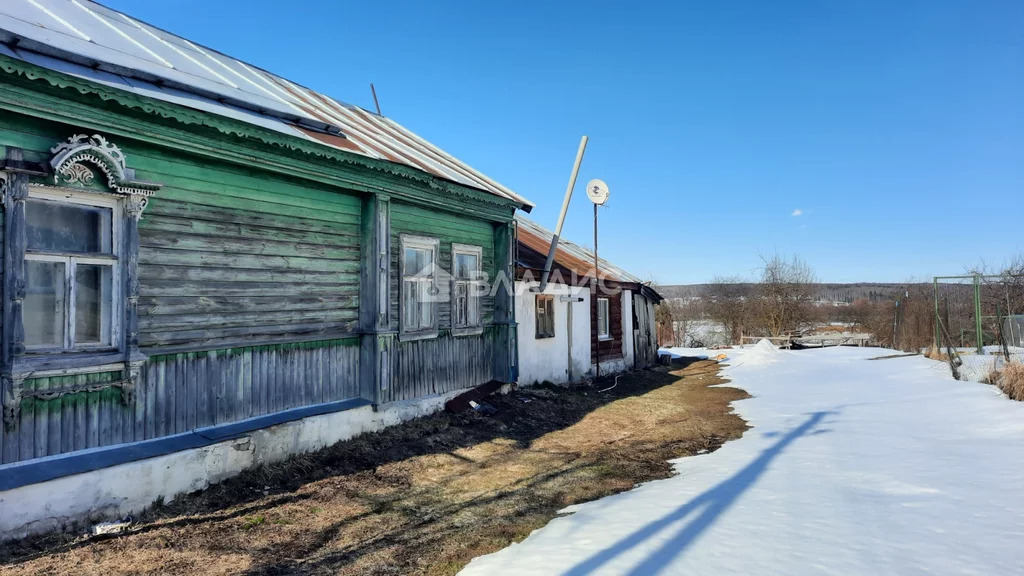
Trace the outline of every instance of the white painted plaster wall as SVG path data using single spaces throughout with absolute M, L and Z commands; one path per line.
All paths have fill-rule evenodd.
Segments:
M 447 394 L 393 404 L 375 413 L 369 406 L 289 422 L 253 432 L 242 438 L 129 463 L 0 492 L 0 541 L 56 530 L 82 529 L 89 523 L 137 514 L 161 497 L 167 503 L 180 495 L 196 491 L 226 479 L 254 465 L 281 461 L 293 454 L 313 451 L 367 432 L 376 431 L 407 420 L 440 411 L 447 400 L 464 391 L 455 391 Z
M 590 318 L 589 314 L 590 296 L 589 289 L 550 283 L 543 292 L 554 296 L 555 336 L 551 338 L 536 339 L 535 293 L 529 290 L 539 286 L 539 282 L 516 282 L 515 310 L 518 327 L 519 366 L 520 370 L 519 384 L 527 386 L 546 381 L 561 384 L 569 382 L 568 306 L 573 306 L 572 323 L 572 375 L 574 380 L 582 380 L 590 370 Z M 582 302 L 569 303 L 560 301 L 563 296 L 582 298 Z

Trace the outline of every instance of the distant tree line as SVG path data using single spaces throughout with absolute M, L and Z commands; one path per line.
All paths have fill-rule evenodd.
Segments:
M 687 341 L 688 327 L 698 321 L 712 321 L 721 325 L 729 342 L 739 343 L 740 335 L 765 336 L 796 335 L 828 322 L 844 323 L 852 330 L 873 334 L 880 345 L 907 350 L 919 350 L 932 344 L 935 338 L 936 302 L 933 282 L 834 284 L 816 284 L 813 269 L 798 256 L 784 257 L 777 254 L 763 259 L 755 281 L 740 277 L 716 277 L 711 283 L 685 286 L 659 286 L 659 290 L 667 299 L 658 310 L 659 336 L 663 343 L 679 345 L 694 344 Z M 998 318 L 1011 314 L 1024 314 L 1024 253 L 1000 267 L 978 266 L 964 270 L 966 275 L 980 274 L 985 276 L 980 291 L 985 343 L 993 343 L 999 330 Z M 974 346 L 973 333 L 964 336 L 975 323 L 972 282 L 966 279 L 963 283 L 940 283 L 938 287 L 940 316 L 946 321 L 948 330 L 958 346 Z

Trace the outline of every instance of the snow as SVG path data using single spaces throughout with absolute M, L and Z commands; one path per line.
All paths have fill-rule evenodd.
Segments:
M 1024 404 L 1006 399 L 992 386 L 953 380 L 946 365 L 920 356 L 870 360 L 894 351 L 864 348 L 832 348 L 798 351 L 769 351 L 756 346 L 729 351 L 733 360 L 725 375 L 755 397 L 735 403 L 736 411 L 753 426 L 741 439 L 729 442 L 715 452 L 673 461 L 677 476 L 639 486 L 631 491 L 574 507 L 520 543 L 472 561 L 463 571 L 464 575 L 539 574 L 747 574 L 770 575 L 831 574 L 1012 574 L 1024 572 Z

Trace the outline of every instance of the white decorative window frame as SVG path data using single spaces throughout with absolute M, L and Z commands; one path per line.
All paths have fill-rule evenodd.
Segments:
M 25 261 L 66 263 L 65 275 L 68 280 L 67 288 L 68 294 L 65 315 L 65 343 L 59 347 L 26 347 L 26 355 L 70 353 L 92 350 L 116 351 L 122 348 L 121 326 L 123 314 L 113 313 L 124 306 L 122 294 L 123 259 L 124 244 L 122 236 L 124 230 L 123 201 L 114 195 L 29 184 L 29 199 L 37 199 L 66 204 L 111 208 L 111 258 L 98 258 L 85 255 L 34 253 L 26 249 Z M 72 326 L 76 313 L 76 304 L 74 278 L 74 268 L 75 264 L 97 264 L 110 266 L 112 273 L 111 294 L 110 343 L 78 344 L 73 339 L 74 331 Z
M 612 340 L 611 330 L 610 309 L 610 298 L 599 297 L 597 300 L 596 318 L 598 339 L 602 341 Z M 604 319 L 602 327 L 602 305 L 604 309 Z
M 401 234 L 399 245 L 399 312 L 400 332 L 399 337 L 402 341 L 435 338 L 438 334 L 438 294 L 439 246 L 439 239 L 432 237 Z M 407 273 L 405 266 L 405 252 L 407 248 L 431 250 L 433 254 L 433 270 L 429 279 L 431 286 L 428 290 L 432 296 L 426 304 L 431 307 L 431 326 L 427 328 L 411 328 L 407 326 L 405 304 L 405 288 Z M 420 271 L 408 271 L 410 277 Z
M 22 389 L 23 383 L 27 378 L 122 369 L 123 378 L 106 386 L 120 387 L 125 404 L 133 401 L 135 388 L 145 356 L 138 349 L 138 222 L 151 196 L 161 188 L 160 184 L 136 179 L 134 171 L 127 167 L 124 152 L 100 135 L 77 134 L 53 147 L 49 166 L 25 170 L 20 150 L 8 148 L 8 159 L 14 154 L 20 160 L 0 170 L 0 198 L 4 211 L 4 287 L 2 299 L 2 345 L 0 349 L 0 400 L 5 428 L 13 428 L 18 421 L 22 399 L 39 395 Z M 112 328 L 118 327 L 111 346 L 95 350 L 63 350 L 57 353 L 26 350 L 23 308 L 27 238 L 26 201 L 31 197 L 61 198 L 68 202 L 78 196 L 92 201 L 104 196 L 116 207 L 115 230 L 112 238 L 117 254 L 115 292 Z M 75 389 L 46 391 L 47 397 L 82 391 Z M 50 181 L 29 181 L 30 177 L 50 173 Z M 95 170 L 104 176 L 98 179 Z
M 456 336 L 475 335 L 481 334 L 483 330 L 482 305 L 482 298 L 480 294 L 480 287 L 484 284 L 480 277 L 483 267 L 483 250 L 481 246 L 456 243 L 451 243 L 451 275 L 450 298 L 451 311 L 450 318 L 452 334 Z M 463 325 L 457 325 L 456 320 L 457 296 L 457 284 L 466 284 L 467 305 L 476 308 L 476 322 Z M 456 258 L 458 254 L 471 255 L 477 258 L 477 268 L 475 272 L 475 280 L 461 280 L 456 277 Z

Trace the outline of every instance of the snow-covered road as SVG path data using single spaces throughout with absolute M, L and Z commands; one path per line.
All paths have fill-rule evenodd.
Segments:
M 712 454 L 677 460 L 675 477 L 642 485 L 631 491 L 575 507 L 523 541 L 494 554 L 474 559 L 462 575 L 589 574 L 795 575 L 800 574 L 955 574 L 1004 575 L 1024 573 L 1024 403 L 1009 401 L 990 386 L 953 380 L 943 365 L 920 357 L 867 360 L 892 351 L 846 348 L 785 352 L 757 348 L 733 352 L 726 375 L 755 398 L 735 403 L 736 411 L 754 427 Z

